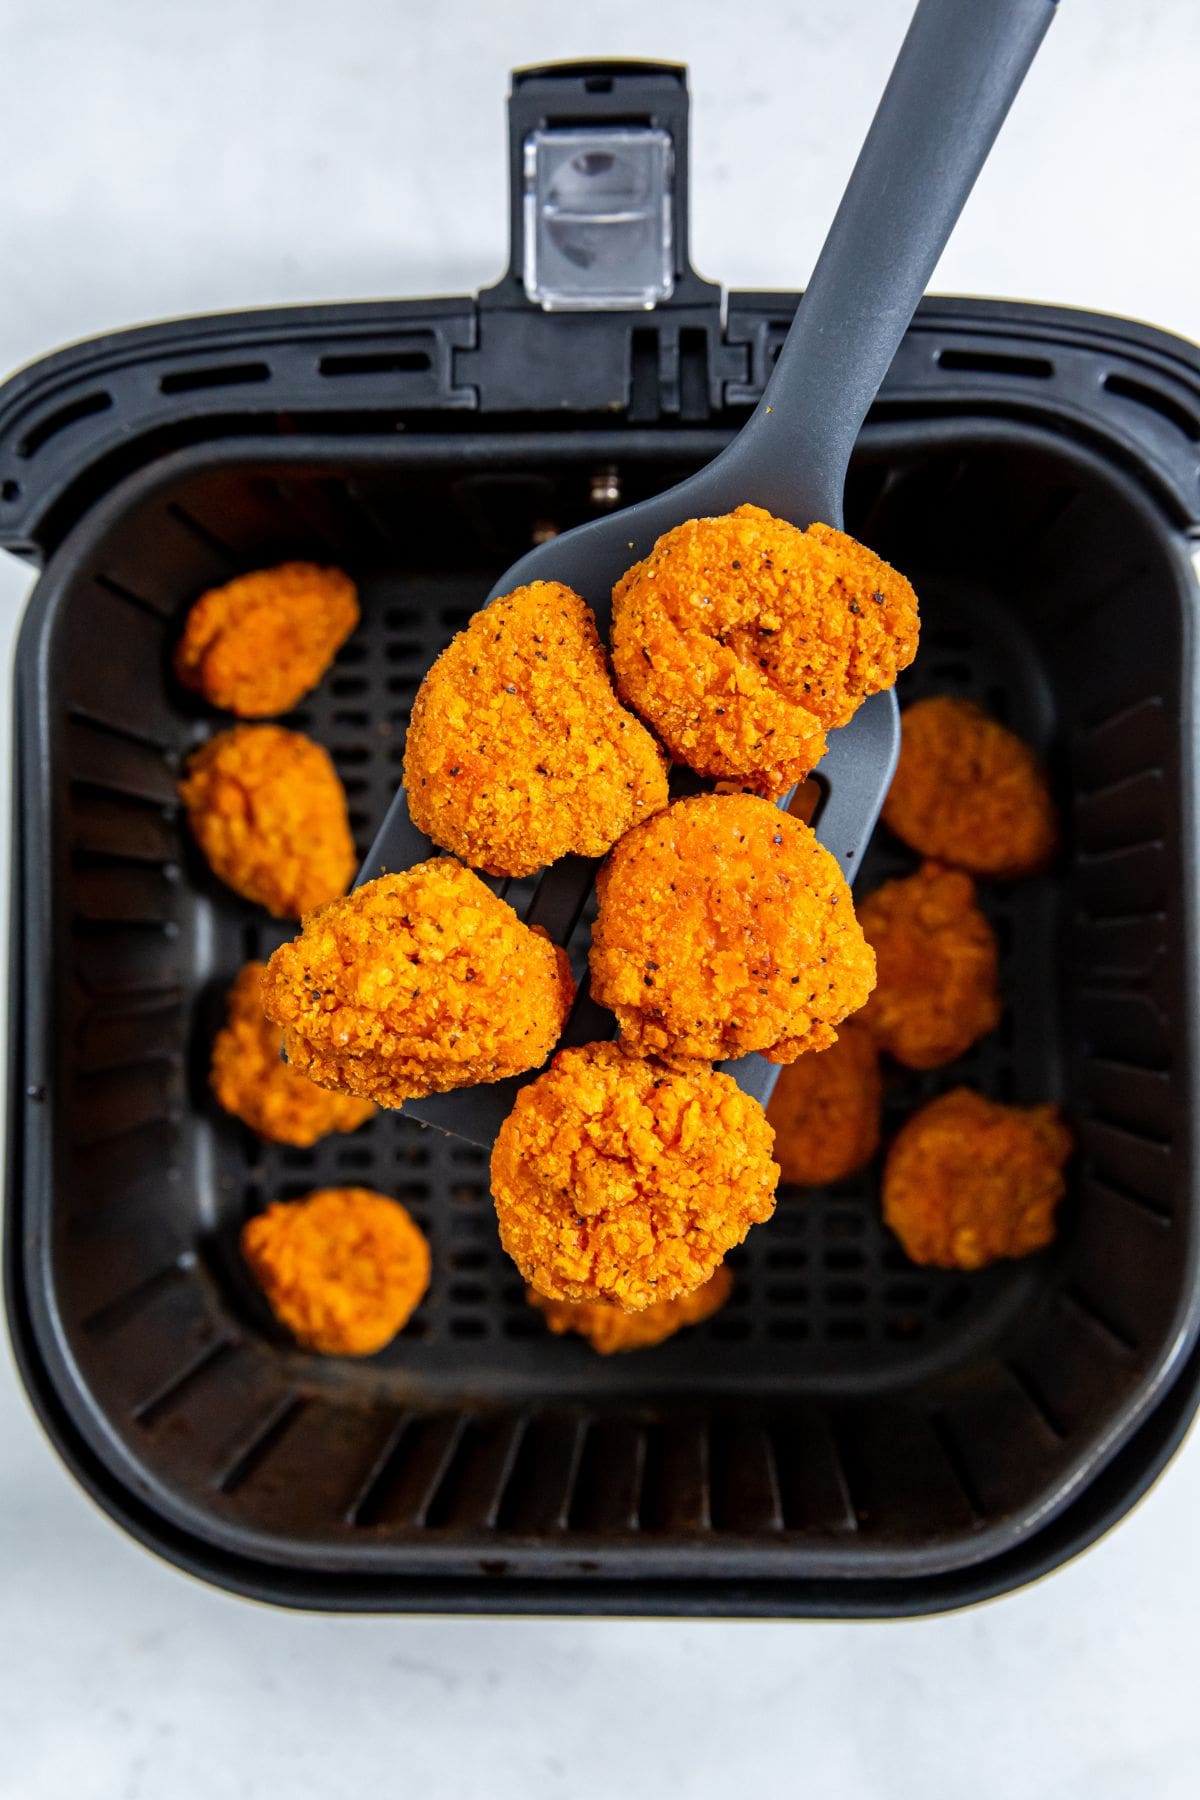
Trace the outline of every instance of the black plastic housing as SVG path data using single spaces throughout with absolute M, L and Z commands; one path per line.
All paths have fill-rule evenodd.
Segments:
M 881 1225 L 874 1176 L 814 1196 L 783 1191 L 776 1219 L 735 1255 L 736 1297 L 720 1316 L 653 1352 L 601 1360 L 576 1341 L 548 1341 L 497 1244 L 481 1152 L 391 1115 L 306 1153 L 263 1146 L 212 1106 L 204 1076 L 223 991 L 240 964 L 284 935 L 212 880 L 187 840 L 174 795 L 181 759 L 216 721 L 170 680 L 169 652 L 186 607 L 205 585 L 284 555 L 319 555 L 350 567 L 363 590 L 364 624 L 294 720 L 334 752 L 364 849 L 398 778 L 407 712 L 424 667 L 534 533 L 658 489 L 714 454 L 761 390 L 796 297 L 702 291 L 656 314 L 543 316 L 510 288 L 476 300 L 314 309 L 177 323 L 90 343 L 33 366 L 0 391 L 0 541 L 44 563 L 18 646 L 9 1167 L 5 1260 L 10 1328 L 29 1391 L 61 1453 L 100 1502 L 142 1540 L 196 1574 L 263 1599 L 327 1608 L 888 1616 L 953 1606 L 1019 1585 L 1090 1542 L 1140 1494 L 1185 1430 L 1197 1398 L 1195 541 L 1200 517 L 1200 362 L 1190 345 L 1120 321 L 1001 303 L 929 300 L 918 314 L 864 431 L 848 484 L 846 525 L 909 573 L 922 596 L 925 638 L 901 698 L 935 690 L 973 694 L 1047 752 L 1064 815 L 1064 851 L 1046 878 L 986 888 L 1010 1006 L 999 1030 L 951 1069 L 889 1081 L 888 1132 L 919 1097 L 967 1081 L 1003 1099 L 1062 1101 L 1080 1144 L 1059 1241 L 1048 1254 L 969 1277 L 912 1269 Z M 432 1236 L 435 1280 L 409 1331 L 367 1363 L 312 1358 L 279 1335 L 238 1264 L 237 1228 L 262 1202 L 338 1181 L 400 1196 Z M 863 886 L 912 863 L 880 832 Z

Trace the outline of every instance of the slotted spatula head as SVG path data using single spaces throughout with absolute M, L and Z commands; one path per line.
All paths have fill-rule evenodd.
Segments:
M 495 583 L 489 601 L 537 580 L 566 584 L 587 600 L 607 638 L 613 586 L 663 533 L 692 518 L 721 514 L 749 501 L 802 528 L 819 521 L 841 528 L 844 478 L 855 439 L 931 273 L 1051 18 L 1054 0 L 991 0 L 987 6 L 964 5 L 961 0 L 921 0 L 868 136 L 763 398 L 736 438 L 710 465 L 663 494 L 579 527 L 532 549 Z M 899 715 L 893 693 L 867 700 L 847 726 L 831 734 L 818 772 L 823 794 L 815 832 L 852 881 L 880 812 L 899 751 Z M 490 1148 L 522 1082 L 516 1079 L 408 1101 L 407 1114 Z M 587 902 L 597 865 L 583 858 L 565 857 L 544 873 L 524 916 L 565 945 Z M 360 873 L 357 884 L 406 868 L 440 852 L 412 822 L 403 788 L 399 790 Z M 613 1017 L 591 1000 L 584 983 L 562 1041 L 574 1045 L 613 1035 Z M 745 1090 L 766 1104 L 779 1070 L 758 1055 L 724 1065 Z M 502 895 L 509 883 L 490 883 Z

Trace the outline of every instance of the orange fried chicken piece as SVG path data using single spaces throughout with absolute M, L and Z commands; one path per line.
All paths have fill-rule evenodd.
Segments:
M 656 1301 L 640 1312 L 630 1313 L 616 1304 L 596 1301 L 575 1302 L 549 1299 L 532 1288 L 527 1288 L 527 1302 L 541 1312 L 550 1331 L 557 1335 L 572 1333 L 583 1336 L 602 1355 L 653 1347 L 682 1330 L 711 1316 L 725 1305 L 734 1284 L 727 1266 L 720 1265 L 701 1287 L 675 1299 Z
M 1072 1151 L 1071 1135 L 1054 1106 L 1017 1107 L 996 1102 L 961 1087 L 930 1102 L 906 1121 L 890 1147 L 883 1175 L 883 1216 L 914 1263 L 973 1271 L 998 1258 L 1021 1257 L 1047 1245 L 1054 1235 L 1054 1212 L 1065 1190 L 1063 1169 Z
M 315 1085 L 281 1058 L 281 1033 L 265 1016 L 261 988 L 265 965 L 254 960 L 243 967 L 228 994 L 227 1021 L 213 1043 L 210 1078 L 211 1089 L 222 1108 L 269 1141 L 306 1148 L 332 1132 L 353 1132 L 371 1117 L 375 1109 L 370 1101 L 330 1092 Z
M 356 586 L 343 571 L 301 562 L 292 562 L 247 574 L 202 594 L 189 611 L 174 657 L 175 673 L 183 685 L 201 693 L 211 704 L 246 718 L 261 718 L 287 712 L 320 681 L 337 652 L 359 622 Z
M 1040 872 L 1052 859 L 1059 839 L 1056 811 L 1042 763 L 1028 745 L 972 702 L 947 695 L 918 701 L 902 714 L 902 746 L 897 771 L 883 808 L 883 820 L 896 835 L 922 855 L 949 863 L 985 877 L 1012 878 Z
M 405 751 L 405 782 L 412 819 L 437 843 L 488 874 L 525 876 L 569 852 L 599 858 L 631 825 L 667 804 L 666 762 L 648 731 L 615 697 L 592 613 L 578 594 L 555 583 L 537 582 L 493 602 L 460 632 L 427 673 L 414 706 Z
M 730 1248 L 741 1242 L 751 1226 L 772 1216 L 778 1169 L 771 1159 L 772 1131 L 760 1106 L 725 1075 L 697 1065 L 683 1072 L 625 1055 L 611 1042 L 560 1051 L 546 1072 L 522 1088 L 493 1148 L 491 1175 L 502 1244 L 528 1283 L 549 1300 L 603 1301 L 633 1312 L 690 1293 L 707 1281 Z
M 305 736 L 276 726 L 239 726 L 214 736 L 190 757 L 179 790 L 193 834 L 215 874 L 233 890 L 279 918 L 296 918 L 343 892 L 355 871 L 355 860 L 344 791 L 327 751 Z
M 590 966 L 593 996 L 617 1014 L 625 1048 L 642 1055 L 719 1060 L 757 1050 L 781 1064 L 834 1043 L 837 1024 L 863 1004 L 874 982 L 875 959 L 856 920 L 849 890 L 834 859 L 807 827 L 763 799 L 746 795 L 702 795 L 675 803 L 621 840 L 598 877 L 599 914 L 593 931 Z
M 614 589 L 612 647 L 619 694 L 654 728 L 675 759 L 712 778 L 775 798 L 804 777 L 825 751 L 825 728 L 844 725 L 865 697 L 890 686 L 915 655 L 918 636 L 917 600 L 908 582 L 862 544 L 824 524 L 802 531 L 755 506 L 743 505 L 727 516 L 692 520 L 664 534 L 647 557 L 630 569 Z
M 365 1188 L 321 1189 L 296 1202 L 276 1202 L 244 1224 L 241 1235 L 242 1254 L 278 1321 L 305 1347 L 332 1355 L 366 1356 L 381 1350 L 407 1322 L 428 1289 L 431 1265 L 428 1241 L 402 1205 Z
M 877 984 L 860 1017 L 880 1047 L 910 1069 L 931 1069 L 953 1061 L 998 1024 L 1002 1011 L 996 939 L 976 900 L 974 881 L 966 873 L 927 862 L 911 877 L 890 881 L 858 904 L 858 919 L 877 957 Z
M 575 993 L 565 953 L 529 927 L 474 874 L 449 858 L 439 858 L 373 881 L 305 918 L 302 933 L 272 955 L 262 987 L 267 1016 L 283 1029 L 288 1062 L 322 1086 L 369 1098 L 384 1107 L 397 1107 L 409 1098 L 497 1080 L 539 1067 L 557 1042 Z
M 871 1036 L 855 1020 L 844 1023 L 834 1044 L 818 1054 L 801 1057 L 782 1071 L 766 1114 L 775 1131 L 775 1151 L 783 1182 L 804 1187 L 819 1187 L 838 1182 L 868 1164 L 879 1146 L 882 1087 L 877 1050 Z

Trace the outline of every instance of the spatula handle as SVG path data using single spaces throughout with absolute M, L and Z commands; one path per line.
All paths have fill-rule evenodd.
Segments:
M 813 274 L 762 400 L 748 428 L 754 442 L 756 479 L 745 487 L 760 503 L 802 523 L 817 518 L 839 524 L 844 478 L 854 441 L 982 165 L 1056 10 L 1055 0 L 919 0 L 914 17 Z

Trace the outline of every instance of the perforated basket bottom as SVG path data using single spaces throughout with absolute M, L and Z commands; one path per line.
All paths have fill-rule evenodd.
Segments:
M 681 1386 L 713 1392 L 871 1381 L 876 1386 L 907 1382 L 926 1360 L 954 1358 L 954 1339 L 997 1331 L 1023 1306 L 1038 1278 L 1032 1264 L 1006 1264 L 968 1277 L 916 1268 L 881 1223 L 878 1165 L 827 1192 L 782 1188 L 776 1216 L 729 1258 L 737 1281 L 724 1312 L 664 1347 L 605 1361 L 603 1381 L 614 1391 Z M 266 1330 L 271 1328 L 239 1270 L 233 1244 L 240 1221 L 274 1198 L 288 1199 L 325 1185 L 362 1184 L 401 1199 L 430 1237 L 434 1270 L 429 1295 L 405 1331 L 376 1364 L 429 1392 L 569 1393 L 586 1369 L 589 1395 L 596 1396 L 596 1357 L 580 1342 L 552 1339 L 525 1300 L 522 1282 L 498 1243 L 484 1152 L 394 1115 L 382 1114 L 360 1132 L 302 1151 L 263 1145 L 208 1104 L 214 1118 L 222 1192 L 230 1197 L 220 1256 L 226 1275 Z M 347 789 L 360 850 L 364 849 L 400 775 L 407 713 L 424 670 L 477 603 L 478 587 L 468 580 L 377 577 L 364 583 L 363 623 L 332 673 L 293 721 L 331 748 Z M 998 935 L 1008 1008 L 998 1030 L 953 1066 L 922 1076 L 890 1066 L 886 1076 L 885 1141 L 921 1101 L 963 1082 L 1001 1099 L 1055 1098 L 1055 996 L 1045 982 L 1054 925 L 1050 882 L 983 888 L 982 903 Z M 971 696 L 1036 743 L 1045 740 L 1050 722 L 1032 646 L 1003 612 L 919 581 L 925 619 L 921 656 L 902 682 L 903 702 L 934 691 Z M 240 956 L 265 957 L 287 933 L 271 922 L 249 917 L 230 938 L 229 978 Z M 865 864 L 859 891 L 916 866 L 916 859 L 880 831 Z M 201 1032 L 211 1032 L 211 1006 Z

